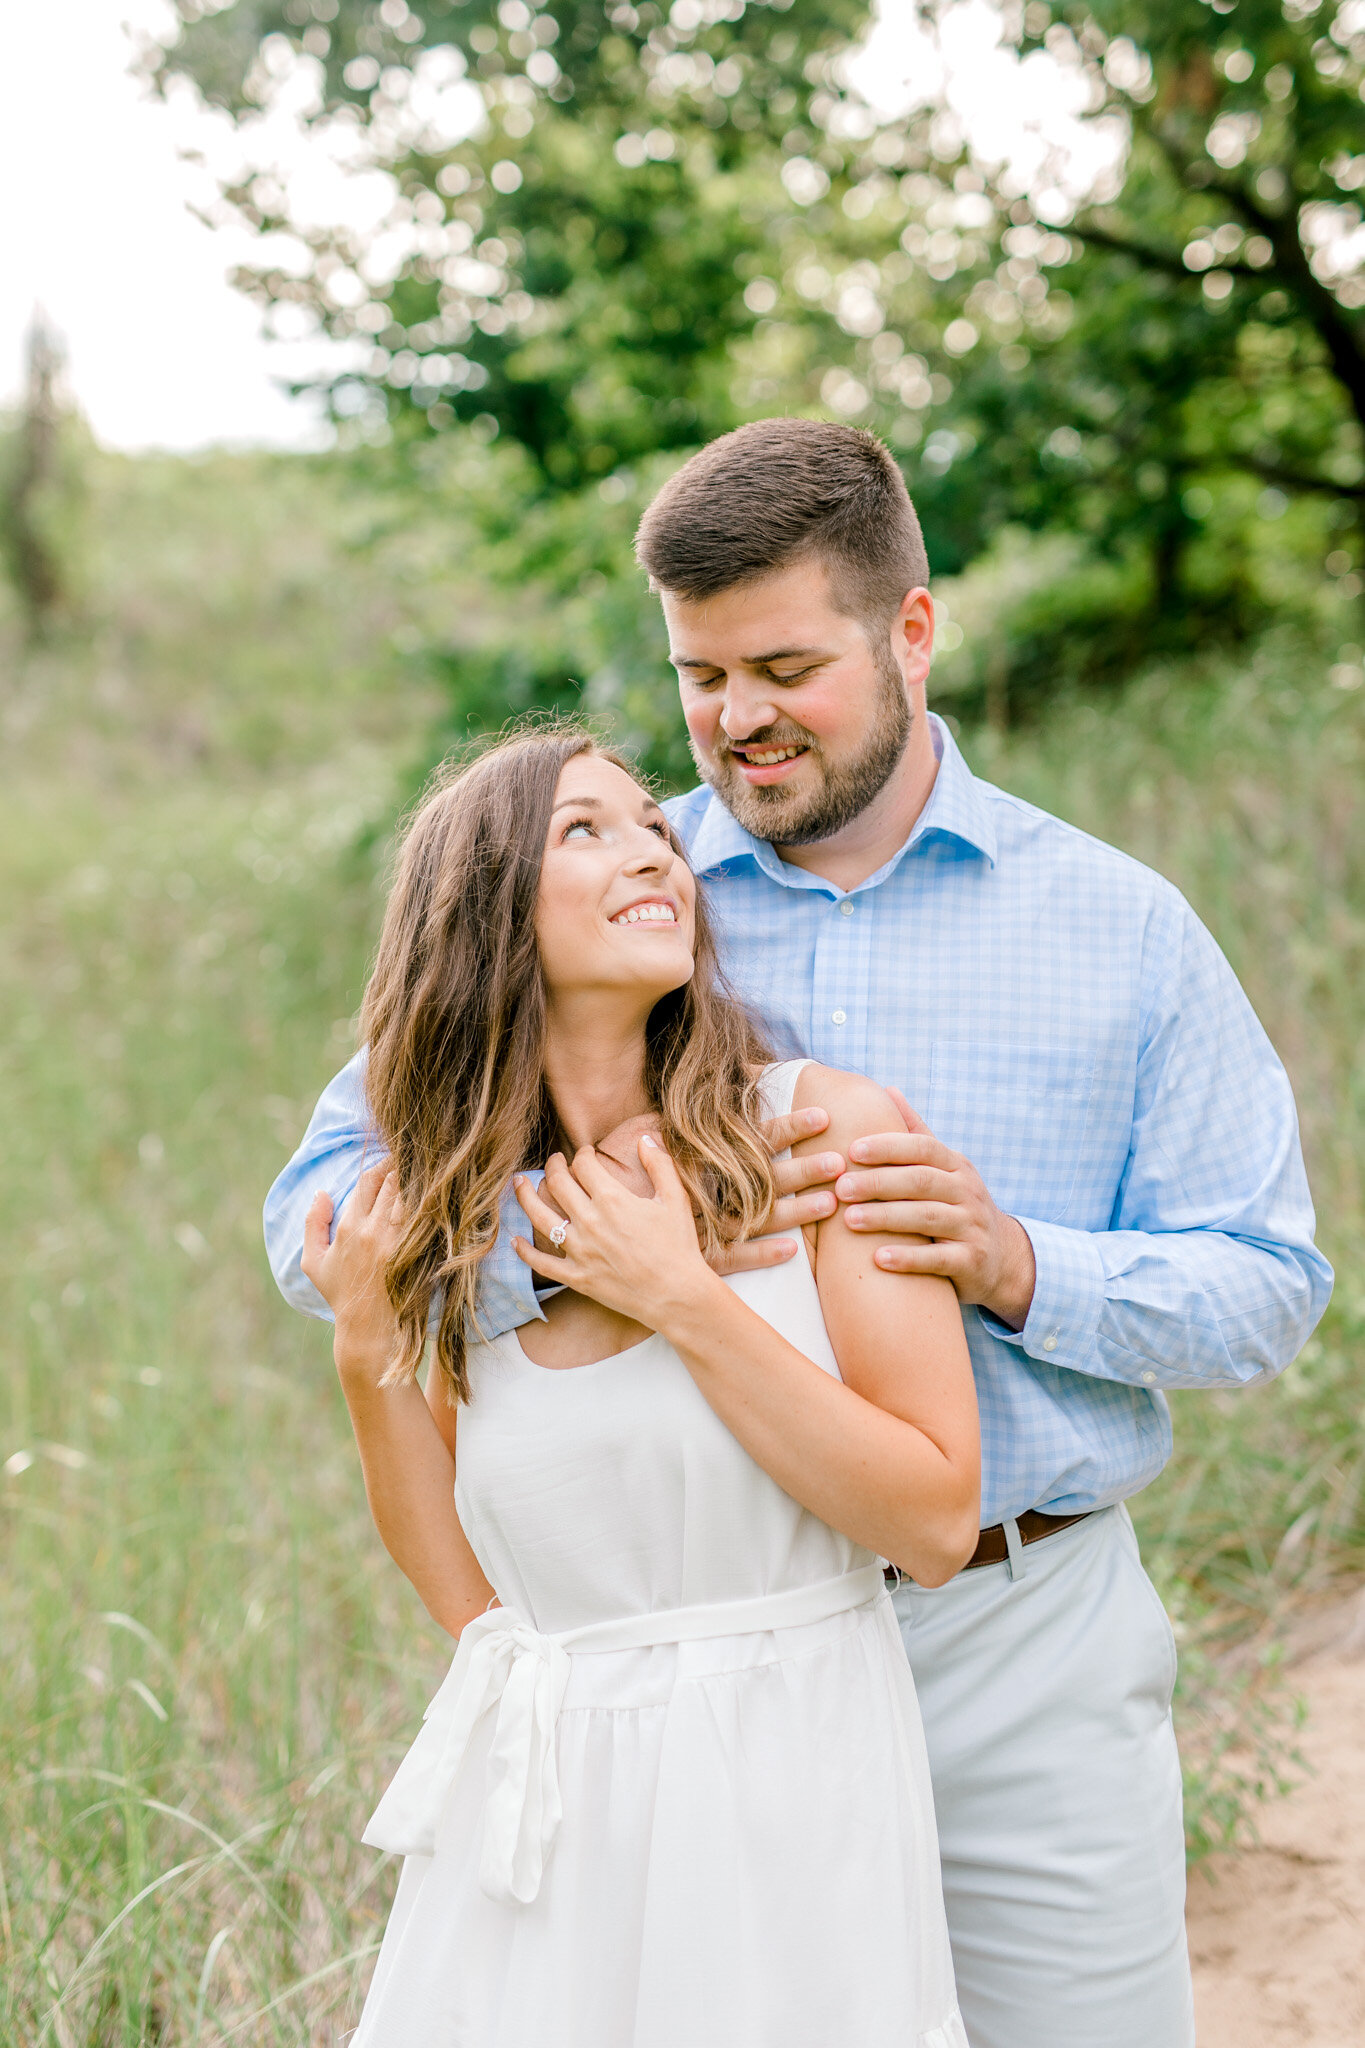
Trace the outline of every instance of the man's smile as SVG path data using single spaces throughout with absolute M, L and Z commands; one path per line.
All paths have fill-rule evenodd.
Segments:
M 753 786 L 771 785 L 788 778 L 794 771 L 795 764 L 810 750 L 805 744 L 789 744 L 781 746 L 729 743 L 724 752 L 733 760 L 746 781 Z

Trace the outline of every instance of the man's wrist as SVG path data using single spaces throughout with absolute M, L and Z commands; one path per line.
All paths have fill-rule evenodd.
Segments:
M 1008 1247 L 1000 1280 L 989 1298 L 982 1305 L 1015 1332 L 1022 1331 L 1027 1321 L 1036 1288 L 1037 1273 L 1035 1256 L 1030 1236 L 1016 1218 L 1006 1214 L 1003 1218 Z

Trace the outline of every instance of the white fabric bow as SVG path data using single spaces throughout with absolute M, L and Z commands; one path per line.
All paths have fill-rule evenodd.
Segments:
M 430 1855 L 477 1724 L 496 1708 L 496 1720 L 488 1756 L 480 1874 L 481 1887 L 492 1900 L 528 1904 L 536 1897 L 562 1815 L 555 1745 L 556 1723 L 571 1668 L 571 1653 L 617 1651 L 795 1627 L 886 1598 L 881 1563 L 876 1560 L 840 1576 L 735 1601 L 637 1613 L 581 1626 L 555 1637 L 540 1633 L 512 1608 L 494 1608 L 465 1626 L 449 1673 L 427 1709 L 422 1727 L 361 1837 L 369 1845 L 402 1855 Z
M 400 1855 L 434 1854 L 438 1829 L 467 1754 L 473 1732 L 486 1713 L 497 1711 L 488 1761 L 480 1874 L 481 1889 L 493 1900 L 526 1904 L 536 1897 L 562 1815 L 555 1746 L 555 1724 L 570 1670 L 570 1657 L 555 1639 L 538 1632 L 512 1609 L 495 1608 L 466 1625 L 448 1675 L 428 1707 L 423 1726 L 363 1833 L 365 1843 Z

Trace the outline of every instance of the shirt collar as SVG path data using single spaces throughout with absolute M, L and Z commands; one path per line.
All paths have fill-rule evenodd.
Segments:
M 953 840 L 995 864 L 997 853 L 996 837 L 983 789 L 968 767 L 947 726 L 936 714 L 930 714 L 930 728 L 939 765 L 931 795 L 905 843 L 878 872 L 859 885 L 866 890 L 888 877 L 907 853 L 928 840 Z M 709 793 L 706 810 L 692 838 L 689 850 L 695 873 L 704 877 L 729 863 L 747 858 L 784 886 L 832 889 L 826 880 L 782 863 L 771 845 L 746 831 L 713 793 Z

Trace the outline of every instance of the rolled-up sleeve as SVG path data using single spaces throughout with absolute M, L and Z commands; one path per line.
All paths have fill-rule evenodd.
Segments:
M 303 1313 L 329 1322 L 332 1311 L 301 1269 L 305 1218 L 316 1192 L 326 1191 L 333 1203 L 333 1227 L 363 1172 L 385 1155 L 365 1093 L 366 1054 L 363 1048 L 330 1082 L 320 1098 L 299 1147 L 270 1190 L 264 1206 L 263 1223 L 267 1258 L 283 1298 Z M 478 1330 L 486 1340 L 541 1316 L 531 1270 L 517 1257 L 511 1239 L 518 1229 L 525 1233 L 526 1222 L 510 1188 L 503 1200 L 500 1236 L 479 1270 Z
M 384 1155 L 365 1095 L 366 1054 L 363 1048 L 330 1082 L 320 1098 L 296 1152 L 271 1187 L 264 1206 L 263 1223 L 266 1252 L 277 1285 L 289 1304 L 307 1315 L 331 1321 L 331 1310 L 301 1269 L 305 1220 L 315 1194 L 324 1190 L 333 1200 L 334 1224 L 364 1170 Z

